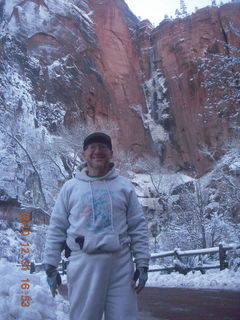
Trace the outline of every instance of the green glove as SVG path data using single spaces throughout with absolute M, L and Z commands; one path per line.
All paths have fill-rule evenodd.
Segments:
M 148 279 L 148 268 L 146 267 L 138 267 L 134 273 L 133 284 L 133 286 L 137 294 L 139 294 L 142 289 L 144 288 L 146 283 Z M 138 282 L 137 287 L 136 284 L 137 280 Z
M 57 293 L 57 287 L 61 285 L 61 277 L 58 271 L 57 272 L 57 268 L 51 265 L 46 264 L 45 266 L 45 270 L 47 275 L 47 281 L 51 291 L 53 298 Z

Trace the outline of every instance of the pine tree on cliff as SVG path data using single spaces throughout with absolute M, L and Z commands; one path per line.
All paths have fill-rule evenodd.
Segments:
M 177 10 L 176 8 L 175 12 L 175 16 L 176 18 L 180 18 L 181 17 L 181 13 L 178 8 Z
M 181 14 L 183 17 L 187 15 L 187 8 L 185 4 L 184 0 L 180 0 L 180 10 Z

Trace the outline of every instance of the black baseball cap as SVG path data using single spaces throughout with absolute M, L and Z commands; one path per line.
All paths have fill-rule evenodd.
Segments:
M 106 144 L 109 149 L 112 150 L 112 144 L 110 136 L 102 132 L 95 132 L 89 135 L 84 139 L 83 146 L 83 150 L 85 151 L 90 144 L 93 143 L 101 143 Z

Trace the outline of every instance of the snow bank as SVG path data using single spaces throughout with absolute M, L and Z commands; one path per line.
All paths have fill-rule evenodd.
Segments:
M 227 269 L 220 271 L 210 270 L 205 273 L 207 274 L 201 274 L 201 272 L 197 271 L 194 273 L 191 272 L 184 276 L 184 275 L 178 273 L 164 274 L 160 274 L 160 272 L 153 272 L 149 273 L 149 278 L 147 286 L 152 287 L 181 287 L 201 289 L 216 289 L 235 290 L 240 291 L 240 271 L 237 272 Z
M 43 272 L 35 274 L 29 274 L 29 271 L 24 271 L 13 264 L 8 262 L 4 259 L 0 259 L 0 266 L 1 284 L 0 289 L 0 308 L 1 320 L 17 319 L 20 320 L 69 320 L 69 308 L 68 303 L 61 295 L 57 295 L 55 299 L 51 296 L 46 280 L 45 273 Z M 26 307 L 21 307 L 22 297 L 24 296 L 30 296 L 30 306 Z M 30 290 L 21 288 L 21 284 L 25 284 L 30 283 Z

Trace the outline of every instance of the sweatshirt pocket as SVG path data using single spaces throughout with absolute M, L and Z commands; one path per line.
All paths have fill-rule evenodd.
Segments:
M 98 235 L 94 234 L 85 236 L 84 239 L 82 250 L 83 252 L 91 254 L 96 253 L 112 253 L 118 251 L 122 248 L 121 243 L 120 245 L 119 235 L 110 233 L 111 234 L 104 234 Z

